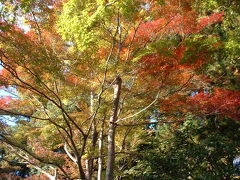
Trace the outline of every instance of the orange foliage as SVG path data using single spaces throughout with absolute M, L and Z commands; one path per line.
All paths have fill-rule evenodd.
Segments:
M 199 22 L 198 29 L 201 30 L 207 26 L 211 24 L 218 23 L 218 22 L 222 22 L 223 20 L 224 12 L 219 12 L 221 13 L 215 13 L 210 16 L 205 17 L 200 19 Z
M 3 68 L 4 69 L 0 69 L 0 85 L 3 84 L 5 85 L 8 84 L 8 80 L 9 82 L 12 78 L 11 73 L 5 69 Z
M 10 96 L 6 96 L 1 98 L 0 99 L 0 109 L 6 108 L 10 102 L 11 100 L 12 102 L 12 98 Z
M 136 32 L 133 31 L 131 32 L 130 37 L 131 38 L 135 35 L 134 41 L 138 47 L 138 43 L 143 44 L 154 41 L 162 36 L 177 34 L 181 35 L 181 39 L 182 38 L 177 47 L 167 47 L 159 52 L 147 55 L 142 57 L 140 61 L 141 65 L 139 72 L 142 77 L 145 77 L 149 75 L 154 76 L 154 80 L 159 82 L 158 84 L 162 84 L 164 79 L 165 84 L 172 85 L 179 85 L 186 82 L 189 77 L 190 77 L 191 71 L 195 70 L 203 65 L 209 57 L 208 54 L 208 49 L 203 50 L 199 51 L 199 47 L 193 44 L 187 48 L 185 41 L 184 35 L 195 34 L 200 32 L 204 28 L 209 25 L 214 23 L 221 22 L 223 19 L 224 12 L 216 13 L 206 18 L 202 18 L 198 21 L 198 16 L 195 11 L 193 11 L 189 5 L 189 1 L 180 1 L 177 3 L 170 0 L 167 5 L 163 7 L 156 6 L 152 9 L 156 12 L 158 8 L 163 14 L 164 12 L 164 17 L 158 18 L 150 22 L 142 23 L 139 27 Z M 216 47 L 220 44 L 213 44 L 213 47 Z M 156 85 L 158 83 L 154 82 L 152 84 Z M 193 54 L 189 54 L 190 51 Z M 186 52 L 186 58 L 184 56 Z M 180 6 L 178 3 L 180 2 Z
M 29 101 L 27 100 L 15 99 L 10 96 L 5 96 L 1 98 L 0 99 L 0 110 L 5 110 L 10 112 L 8 113 L 13 112 L 11 113 L 17 112 L 21 114 L 29 115 L 30 113 L 30 115 L 35 111 L 34 107 L 29 107 Z
M 66 78 L 66 82 L 70 84 L 75 84 L 73 85 L 78 84 L 80 83 L 80 82 L 78 77 L 74 75 L 66 75 L 65 78 Z
M 160 108 L 161 111 L 166 112 L 183 112 L 183 113 L 187 112 L 188 109 L 187 108 L 186 103 L 187 105 L 187 100 L 186 96 L 185 96 L 181 94 L 175 94 L 163 100 L 162 105 Z
M 232 118 L 236 120 L 240 120 L 240 92 L 222 89 L 216 89 L 211 93 L 201 92 L 193 96 L 187 96 L 179 94 L 176 94 L 164 100 L 162 104 L 161 110 L 165 112 L 183 112 L 181 113 L 190 112 L 194 112 L 195 114 L 206 115 L 217 115 L 221 117 L 227 117 Z
M 190 98 L 189 99 L 188 103 L 195 106 L 191 108 L 196 108 L 196 110 L 206 114 L 214 114 L 222 116 L 229 117 L 233 118 L 237 120 L 240 120 L 240 92 L 222 89 L 215 89 L 213 93 L 207 94 L 202 92 Z
M 34 152 L 40 157 L 44 159 L 47 159 L 48 161 L 52 161 L 60 163 L 63 163 L 64 162 L 64 158 L 65 154 L 58 153 L 46 148 L 44 148 L 43 144 L 39 143 L 41 142 L 36 142 L 39 140 L 35 139 L 37 141 L 34 143 L 32 143 L 32 147 L 34 148 Z
M 206 27 L 211 24 L 217 23 L 223 21 L 224 12 L 216 13 L 215 13 L 210 16 L 202 18 L 198 21 L 197 18 L 198 17 L 195 11 L 191 10 L 190 11 L 182 12 L 183 13 L 177 12 L 166 12 L 166 14 L 164 18 L 159 18 L 153 21 L 148 22 L 140 24 L 140 25 L 136 32 L 134 41 L 137 42 L 143 43 L 150 42 L 154 40 L 159 36 L 164 35 L 170 35 L 174 34 L 185 35 L 194 34 L 198 33 Z M 135 32 L 133 30 L 130 34 L 130 40 L 133 36 Z M 170 9 L 175 7 L 173 7 L 171 5 Z
M 153 83 L 158 86 L 161 85 L 169 85 L 167 86 L 176 85 L 180 85 L 186 83 L 192 75 L 192 71 L 202 65 L 204 61 L 204 53 L 200 53 L 199 52 L 198 59 L 193 60 L 196 61 L 192 64 L 188 63 L 183 64 L 181 63 L 185 50 L 186 52 L 186 48 L 183 44 L 179 46 L 174 48 L 171 55 L 166 56 L 159 53 L 147 55 L 141 58 L 140 62 L 141 66 L 139 70 L 139 75 L 144 78 L 145 77 L 152 76 L 155 78 L 152 80 L 151 86 Z

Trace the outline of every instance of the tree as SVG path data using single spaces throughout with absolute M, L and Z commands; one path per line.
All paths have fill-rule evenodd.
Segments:
M 215 121 L 213 116 L 209 117 L 205 120 L 189 113 L 186 117 L 186 119 L 183 124 L 178 124 L 172 125 L 167 123 L 160 125 L 154 135 L 150 135 L 146 132 L 140 135 L 142 141 L 136 148 L 136 154 L 131 163 L 132 167 L 128 167 L 125 173 L 125 178 L 138 179 L 185 179 L 189 178 L 196 179 L 221 179 L 228 178 L 236 172 L 232 164 L 233 158 L 239 153 L 238 148 L 239 147 L 238 136 L 235 132 L 239 130 L 239 123 L 229 119 Z
M 219 88 L 229 89 L 239 91 L 239 64 L 238 55 L 236 54 L 239 50 L 239 39 L 237 34 L 240 32 L 239 27 L 239 9 L 240 5 L 238 1 L 213 0 L 209 4 L 209 1 L 203 1 L 197 4 L 199 13 L 205 15 L 210 14 L 218 10 L 224 11 L 224 21 L 206 29 L 205 33 L 209 34 L 213 33 L 218 36 L 219 42 L 216 46 L 218 46 L 218 51 L 212 54 L 214 61 L 208 65 L 206 69 L 208 76 L 212 79 L 212 83 Z
M 180 0 L 179 2 L 168 0 L 163 3 L 159 1 L 147 1 L 143 0 L 131 1 L 126 0 L 120 1 L 87 1 L 81 2 L 70 0 L 66 2 L 42 1 L 4 2 L 3 7 L 7 10 L 13 10 L 13 20 L 4 10 L 3 27 L 0 33 L 1 59 L 1 64 L 4 68 L 0 74 L 1 85 L 6 88 L 15 88 L 18 94 L 17 98 L 2 98 L 1 113 L 21 117 L 16 128 L 9 128 L 5 123 L 2 127 L 1 140 L 6 147 L 36 169 L 52 178 L 69 178 L 92 179 L 96 170 L 96 163 L 98 163 L 98 180 L 104 177 L 104 161 L 107 157 L 106 179 L 113 179 L 116 154 L 130 154 L 135 147 L 131 147 L 130 142 L 137 144 L 136 136 L 141 130 L 141 126 L 151 123 L 149 120 L 153 112 L 166 105 L 165 101 L 172 98 L 177 101 L 188 95 L 195 89 L 204 88 L 207 84 L 203 75 L 198 72 L 212 60 L 207 58 L 218 50 L 218 37 L 212 36 L 205 36 L 204 31 L 206 27 L 222 22 L 224 13 L 220 11 L 198 21 L 199 15 L 193 8 L 191 1 Z M 30 31 L 24 33 L 16 24 L 15 20 L 21 13 L 30 25 Z M 178 121 L 171 111 L 167 117 L 167 121 L 173 122 Z M 51 168 L 55 169 L 57 173 L 52 172 Z M 106 136 L 109 136 L 106 144 Z M 64 148 L 65 153 L 61 153 Z

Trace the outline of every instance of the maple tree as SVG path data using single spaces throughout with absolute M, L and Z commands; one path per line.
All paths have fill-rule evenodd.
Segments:
M 10 127 L 5 123 L 1 122 L 1 140 L 7 149 L 28 164 L 51 179 L 91 179 L 96 176 L 99 180 L 105 176 L 109 180 L 114 179 L 114 172 L 118 161 L 118 153 L 128 157 L 134 149 L 134 145 L 138 144 L 137 134 L 142 131 L 141 126 L 153 123 L 148 119 L 156 109 L 166 113 L 166 122 L 175 123 L 184 119 L 171 113 L 200 112 L 204 115 L 221 114 L 225 117 L 236 118 L 239 110 L 239 93 L 228 90 L 215 90 L 215 95 L 201 93 L 189 98 L 189 93 L 206 88 L 215 77 L 206 78 L 208 74 L 202 73 L 207 66 L 215 63 L 214 55 L 223 48 L 220 35 L 212 33 L 205 34 L 204 30 L 223 22 L 225 17 L 225 11 L 220 10 L 209 15 L 203 16 L 193 8 L 194 1 L 181 0 L 177 1 L 167 0 L 163 2 L 142 0 L 132 1 L 125 0 L 119 1 L 77 1 L 71 0 L 57 2 L 53 1 L 5 1 L 3 5 L 4 9 L 1 20 L 0 43 L 1 64 L 3 68 L 0 72 L 0 83 L 3 88 L 15 88 L 17 92 L 17 98 L 4 97 L 0 99 L 0 110 L 1 114 L 20 117 L 15 129 Z M 30 27 L 29 31 L 25 32 L 17 26 L 17 19 L 21 14 Z M 227 102 L 218 107 L 221 101 Z M 189 107 L 190 102 L 195 106 Z

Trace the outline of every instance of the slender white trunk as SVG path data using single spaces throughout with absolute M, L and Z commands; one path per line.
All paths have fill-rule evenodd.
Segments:
M 91 129 L 92 127 L 92 134 L 91 141 L 92 147 L 95 151 L 95 149 L 97 142 L 97 137 L 98 135 L 96 125 L 97 127 L 96 123 L 96 119 L 94 117 L 93 121 Z M 90 159 L 88 161 L 88 167 L 87 171 L 88 175 L 88 179 L 90 180 L 92 179 L 92 175 L 94 172 L 93 167 L 94 169 L 94 159 Z M 94 113 L 94 94 L 92 90 L 90 93 L 90 110 L 92 116 Z M 91 158 L 91 156 L 89 157 Z
M 99 136 L 99 151 L 98 166 L 98 173 L 97 180 L 101 180 L 102 175 L 103 161 L 103 156 L 102 158 L 103 152 L 103 141 L 104 125 L 104 119 L 103 119 L 101 128 Z
M 87 180 L 91 180 L 91 168 L 90 165 L 91 167 L 90 162 L 92 162 L 88 159 L 85 160 L 86 172 L 86 176 Z
M 46 175 L 49 179 L 50 180 L 57 180 L 57 169 L 54 169 L 54 175 L 52 175 L 41 168 L 37 166 L 34 165 L 32 166 L 40 172 Z
M 95 109 L 93 109 L 94 103 L 94 96 L 92 90 L 90 93 L 90 110 L 91 114 L 93 114 L 93 110 Z
M 117 117 L 119 105 L 121 89 L 122 81 L 120 77 L 117 77 L 114 86 L 113 84 L 114 92 L 113 103 L 112 116 L 110 117 L 110 121 L 108 135 L 108 150 L 106 175 L 106 180 L 113 180 L 114 178 L 114 173 L 115 155 L 115 131 L 116 127 L 115 122 L 117 121 Z

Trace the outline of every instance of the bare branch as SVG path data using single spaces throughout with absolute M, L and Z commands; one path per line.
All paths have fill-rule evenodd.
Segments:
M 119 119 L 115 122 L 117 123 L 121 121 L 125 121 L 124 120 L 132 118 L 143 112 L 149 108 L 158 100 L 159 96 L 160 93 L 158 92 L 154 100 L 147 106 L 141 110 L 134 114 L 124 118 L 120 119 Z
M 67 144 L 65 141 L 64 145 L 64 149 L 69 158 L 75 163 L 77 164 L 77 158 L 73 157 L 71 153 L 70 153 L 67 148 Z
M 185 120 L 176 120 L 174 121 L 166 121 L 152 122 L 145 122 L 141 123 L 129 124 L 119 124 L 116 126 L 124 126 L 128 127 L 139 126 L 145 125 L 158 124 L 165 124 L 163 123 L 170 124 L 179 122 L 183 122 Z

